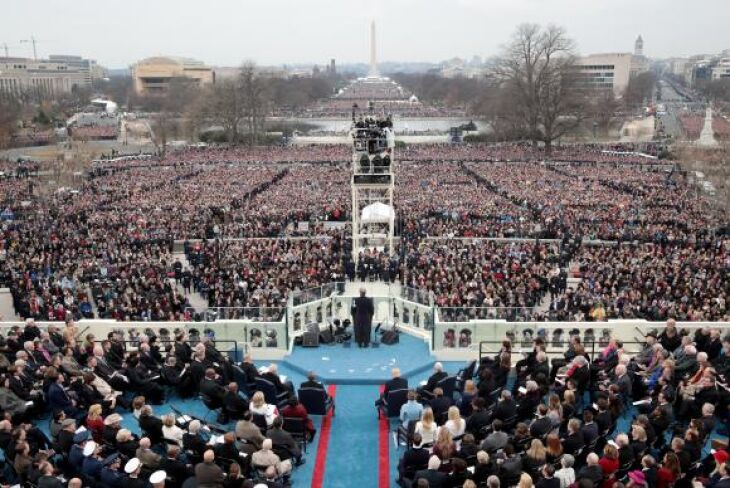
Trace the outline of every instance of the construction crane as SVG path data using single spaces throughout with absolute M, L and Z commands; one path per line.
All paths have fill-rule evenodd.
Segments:
M 34 61 L 35 60 L 37 60 L 37 51 L 36 44 L 39 42 L 44 42 L 42 41 L 36 40 L 34 36 L 30 36 L 30 39 L 22 40 L 20 40 L 20 43 L 31 43 L 33 48 Z
M 9 56 L 9 49 L 10 47 L 14 47 L 17 45 L 11 43 L 10 45 L 6 42 L 4 42 L 0 44 L 0 48 L 1 46 L 3 48 L 5 57 L 8 58 Z

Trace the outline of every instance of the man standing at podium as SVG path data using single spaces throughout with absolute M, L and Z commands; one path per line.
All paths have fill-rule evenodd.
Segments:
M 366 297 L 366 290 L 361 288 L 359 297 L 354 300 L 351 310 L 354 326 L 355 339 L 359 347 L 368 347 L 370 342 L 372 320 L 374 313 L 374 304 L 372 298 Z

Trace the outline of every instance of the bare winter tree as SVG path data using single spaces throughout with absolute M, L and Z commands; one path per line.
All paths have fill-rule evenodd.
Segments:
M 256 145 L 259 141 L 260 137 L 264 132 L 264 128 L 270 95 L 265 79 L 258 73 L 255 64 L 247 62 L 242 65 L 238 80 L 238 86 L 244 113 L 244 119 L 246 123 L 248 137 L 246 139 L 247 143 L 251 145 Z
M 21 113 L 21 107 L 18 102 L 9 98 L 0 97 L 0 148 L 7 147 L 14 132 L 17 127 L 17 122 Z
M 549 153 L 553 142 L 578 126 L 584 117 L 584 109 L 585 97 L 578 85 L 575 67 L 575 46 L 562 27 L 551 25 L 545 28 L 535 24 L 521 24 L 510 41 L 493 64 L 492 76 L 500 82 L 503 95 L 510 101 L 514 117 L 520 121 L 533 145 L 543 142 Z
M 620 107 L 620 103 L 616 98 L 612 89 L 606 89 L 591 93 L 591 101 L 588 107 L 590 116 L 595 123 L 597 128 L 604 134 L 608 134 L 612 124 L 616 119 L 616 113 Z
M 205 102 L 202 106 L 203 112 L 203 117 L 211 123 L 222 126 L 229 143 L 234 143 L 238 141 L 239 137 L 239 126 L 245 115 L 245 110 L 241 94 L 236 80 L 231 80 L 227 79 L 218 82 L 209 88 L 205 98 Z

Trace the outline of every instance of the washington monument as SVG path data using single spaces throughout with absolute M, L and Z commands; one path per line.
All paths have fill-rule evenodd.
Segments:
M 377 67 L 376 44 L 376 32 L 375 21 L 372 19 L 370 29 L 370 65 L 368 77 L 373 78 L 379 78 L 378 68 Z

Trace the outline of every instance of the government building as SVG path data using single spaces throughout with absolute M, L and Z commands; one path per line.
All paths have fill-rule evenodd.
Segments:
M 135 93 L 139 95 L 152 95 L 165 93 L 173 79 L 182 79 L 198 85 L 211 84 L 215 82 L 215 74 L 212 68 L 205 65 L 200 61 L 188 58 L 172 57 L 151 57 L 142 60 L 132 67 L 132 74 Z

